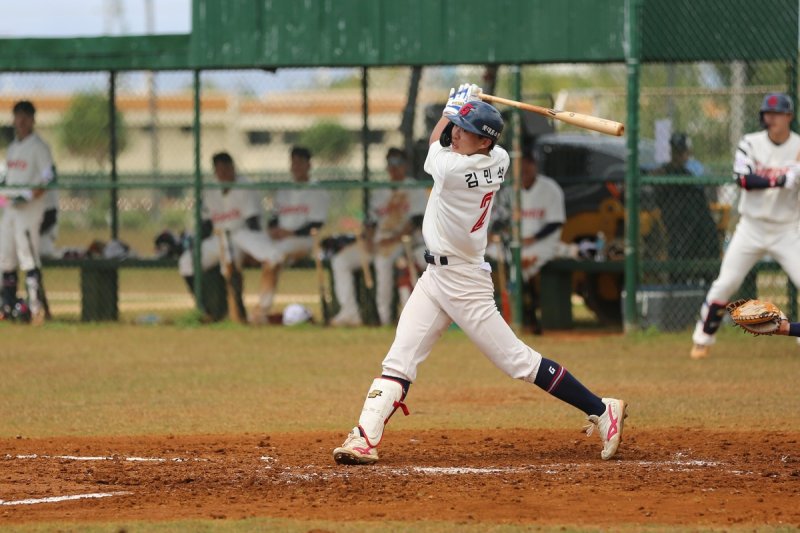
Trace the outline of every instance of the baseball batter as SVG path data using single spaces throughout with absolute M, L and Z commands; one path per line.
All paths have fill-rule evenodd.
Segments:
M 18 282 L 17 271 L 20 267 L 25 273 L 25 282 L 28 294 L 28 301 L 33 324 L 42 324 L 45 316 L 40 289 L 41 274 L 39 270 L 39 234 L 45 208 L 45 186 L 55 177 L 54 164 L 48 144 L 34 131 L 35 107 L 30 101 L 20 101 L 13 106 L 13 118 L 15 137 L 7 151 L 6 162 L 7 168 L 5 185 L 14 187 L 5 189 L 7 204 L 0 222 L 0 266 L 3 278 L 2 297 L 2 312 L 5 316 L 15 304 Z
M 608 459 L 616 454 L 622 435 L 626 404 L 622 400 L 597 397 L 557 363 L 543 357 L 516 337 L 496 308 L 489 264 L 484 259 L 492 200 L 510 168 L 507 151 L 495 144 L 503 129 L 503 120 L 498 110 L 476 97 L 481 88 L 463 83 L 457 91 L 452 89 L 442 117 L 432 131 L 425 169 L 433 178 L 433 188 L 427 204 L 423 224 L 423 236 L 429 251 L 425 255 L 428 264 L 400 317 L 395 339 L 382 365 L 382 375 L 374 380 L 368 391 L 358 424 L 350 433 L 342 446 L 333 451 L 334 460 L 341 464 L 363 464 L 376 462 L 385 424 L 398 407 L 408 414 L 404 401 L 411 383 L 416 379 L 418 366 L 428 357 L 435 342 L 452 322 L 456 323 L 494 364 L 509 376 L 532 383 L 586 413 L 592 429 L 599 427 L 603 447 L 601 458 Z
M 426 190 L 415 189 L 381 189 L 372 191 L 370 195 L 370 211 L 366 225 L 368 249 L 364 250 L 356 243 L 347 246 L 334 256 L 331 261 L 336 296 L 340 306 L 340 312 L 330 321 L 333 326 L 352 326 L 361 324 L 353 280 L 353 271 L 362 268 L 362 254 L 368 254 L 367 260 L 374 263 L 377 308 L 381 324 L 386 325 L 392 322 L 392 294 L 395 262 L 405 254 L 401 239 L 403 235 L 417 235 L 421 228 L 427 197 Z M 398 148 L 389 148 L 386 159 L 390 181 L 398 183 L 412 183 L 417 181 L 407 175 L 407 161 L 405 153 Z
M 215 232 L 223 232 L 230 241 L 230 246 L 225 246 L 227 261 L 232 262 L 240 267 L 245 253 L 262 263 L 272 265 L 277 264 L 283 259 L 282 252 L 275 247 L 263 228 L 260 196 L 251 190 L 240 188 L 206 189 L 203 194 L 203 219 L 201 251 L 201 261 L 203 270 L 208 270 L 221 262 L 219 237 Z M 234 161 L 227 152 L 219 152 L 212 157 L 214 173 L 219 183 L 245 183 L 249 180 L 237 174 Z M 179 259 L 179 272 L 193 290 L 194 276 L 192 249 L 186 249 Z
M 273 214 L 268 225 L 268 231 L 274 247 L 279 253 L 282 259 L 277 263 L 266 264 L 262 272 L 262 290 L 260 304 L 263 319 L 273 305 L 277 279 L 282 262 L 295 260 L 310 254 L 313 246 L 312 228 L 318 229 L 322 227 L 327 218 L 329 205 L 329 195 L 326 189 L 284 189 L 277 192 L 273 201 Z M 311 156 L 310 150 L 304 147 L 294 146 L 290 152 L 290 170 L 295 183 L 310 183 Z
M 733 167 L 733 178 L 742 190 L 739 203 L 740 218 L 731 241 L 723 257 L 718 277 L 712 284 L 700 312 L 700 318 L 695 327 L 690 355 L 694 360 L 707 357 L 721 323 L 729 299 L 738 289 L 751 268 L 767 254 L 778 262 L 795 285 L 800 284 L 800 234 L 797 227 L 800 222 L 800 207 L 798 203 L 798 179 L 800 175 L 800 136 L 790 130 L 794 104 L 788 95 L 780 93 L 765 95 L 760 110 L 760 117 L 764 130 L 744 135 L 737 147 Z

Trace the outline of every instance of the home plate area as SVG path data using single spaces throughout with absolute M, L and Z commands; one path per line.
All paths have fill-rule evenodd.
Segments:
M 781 524 L 800 527 L 800 434 L 784 432 L 727 432 L 677 428 L 640 431 L 628 426 L 619 456 L 609 461 L 599 460 L 600 442 L 596 435 L 587 437 L 578 431 L 529 429 L 502 430 L 388 431 L 380 448 L 381 460 L 372 466 L 341 466 L 334 464 L 330 451 L 342 442 L 345 432 L 186 436 L 24 438 L 2 439 L 0 490 L 0 525 L 61 520 L 80 522 L 206 518 L 282 517 L 296 519 L 395 521 L 431 521 L 618 526 L 623 524 L 684 525 Z

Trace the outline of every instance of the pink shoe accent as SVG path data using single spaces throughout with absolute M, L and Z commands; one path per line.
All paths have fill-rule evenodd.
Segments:
M 609 429 L 605 440 L 609 440 L 615 436 L 618 432 L 618 417 L 616 420 L 613 416 L 613 411 L 611 405 L 608 405 L 608 412 L 610 423 Z
M 374 448 L 369 447 L 365 448 L 361 447 L 352 447 L 353 450 L 365 455 L 369 455 L 370 451 Z

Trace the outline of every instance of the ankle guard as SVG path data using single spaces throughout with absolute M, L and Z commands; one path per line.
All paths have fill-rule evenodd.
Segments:
M 703 332 L 709 335 L 714 335 L 719 328 L 725 315 L 727 303 L 712 302 L 711 304 L 703 304 L 703 311 L 705 315 L 703 317 Z
M 373 447 L 377 446 L 381 441 L 385 425 L 399 406 L 402 410 L 407 417 L 409 412 L 403 401 L 405 394 L 404 387 L 400 382 L 390 378 L 380 377 L 373 381 L 363 407 L 359 420 L 359 429 L 369 445 Z

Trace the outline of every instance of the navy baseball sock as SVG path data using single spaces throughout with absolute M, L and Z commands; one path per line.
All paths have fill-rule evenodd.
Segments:
M 564 368 L 554 361 L 543 358 L 534 381 L 536 385 L 557 398 L 583 411 L 588 415 L 602 415 L 605 411 L 605 406 L 600 398 L 592 393 Z
M 388 379 L 400 383 L 403 389 L 403 396 L 407 395 L 411 382 L 407 380 L 400 378 L 383 374 L 382 373 L 381 378 Z

